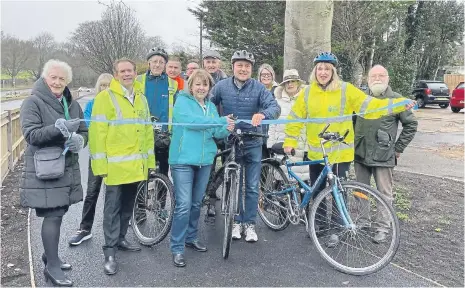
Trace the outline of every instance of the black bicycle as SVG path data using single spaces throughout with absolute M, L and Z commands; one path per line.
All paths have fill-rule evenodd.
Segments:
M 164 240 L 171 228 L 175 204 L 174 195 L 174 188 L 172 183 L 168 177 L 159 172 L 159 164 L 157 161 L 156 169 L 149 169 L 148 181 L 142 181 L 138 186 L 131 222 L 134 233 L 139 242 L 143 245 L 152 246 L 157 244 Z M 152 116 L 152 122 L 154 123 L 155 151 L 160 151 L 167 152 L 170 142 L 170 131 L 162 131 L 162 127 L 156 124 L 157 119 Z
M 218 171 L 212 173 L 206 192 L 204 203 L 208 201 L 208 195 L 215 193 L 222 184 L 223 186 L 221 196 L 221 214 L 224 215 L 224 224 L 223 243 L 222 254 L 224 259 L 228 259 L 232 237 L 232 229 L 234 221 L 234 217 L 239 214 L 239 207 L 238 202 L 240 182 L 240 174 L 245 175 L 243 172 L 244 168 L 240 164 L 236 162 L 236 145 L 240 150 L 243 146 L 243 139 L 246 138 L 260 137 L 264 138 L 268 137 L 267 135 L 253 132 L 242 132 L 238 128 L 236 132 L 232 132 L 229 137 L 228 144 L 229 148 L 218 153 L 215 157 L 215 164 L 217 158 L 227 154 L 228 155 L 224 164 Z M 244 193 L 244 185 L 242 185 L 242 190 Z

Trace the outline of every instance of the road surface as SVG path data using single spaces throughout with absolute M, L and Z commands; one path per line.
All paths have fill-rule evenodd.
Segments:
M 450 108 L 444 109 L 432 106 L 428 107 L 419 110 L 415 112 L 419 122 L 418 130 L 413 140 L 398 160 L 397 170 L 403 170 L 412 171 L 444 177 L 448 177 L 464 180 L 464 160 L 463 156 L 464 138 L 464 109 L 459 113 L 453 113 Z M 399 127 L 399 134 L 402 128 Z
M 11 90 L 7 91 L 1 91 L 1 96 L 2 98 L 6 96 L 11 94 L 12 92 L 16 92 L 18 94 L 24 93 L 28 93 L 32 90 L 30 89 L 21 89 L 19 90 L 14 90 L 16 91 Z
M 103 273 L 103 260 L 102 246 L 104 242 L 102 229 L 103 193 L 101 193 L 97 206 L 96 218 L 93 230 L 93 238 L 77 247 L 68 247 L 67 240 L 75 233 L 81 219 L 82 203 L 71 206 L 63 221 L 60 248 L 60 256 L 73 265 L 73 269 L 66 273 L 74 282 L 74 286 L 96 287 L 135 286 L 372 286 L 405 286 L 414 287 L 436 286 L 433 282 L 392 265 L 388 266 L 376 274 L 362 277 L 351 276 L 335 271 L 320 258 L 310 239 L 305 237 L 304 225 L 292 226 L 282 232 L 274 232 L 266 228 L 258 218 L 257 229 L 259 241 L 253 244 L 247 243 L 242 240 L 233 242 L 229 259 L 224 261 L 221 256 L 222 234 L 222 219 L 218 219 L 215 226 L 206 225 L 203 221 L 204 209 L 201 217 L 200 238 L 206 241 L 209 250 L 205 254 L 186 250 L 187 267 L 183 268 L 175 268 L 172 263 L 168 240 L 169 236 L 161 243 L 151 248 L 143 247 L 141 252 L 132 253 L 126 252 L 118 252 L 119 272 L 113 276 L 108 276 Z M 40 234 L 42 220 L 31 212 L 31 239 L 34 273 L 37 287 L 52 285 L 44 281 L 43 270 L 44 266 L 40 258 L 43 251 Z M 82 184 L 85 192 L 87 186 L 88 150 L 84 149 L 80 154 Z M 133 231 L 129 229 L 128 238 L 134 241 Z M 86 97 L 78 101 L 83 105 L 89 99 Z
M 9 101 L 1 102 L 1 112 L 8 110 L 12 110 L 20 107 L 24 99 L 20 99 L 22 100 L 13 100 Z M 94 94 L 91 92 L 80 92 L 80 96 L 85 97 L 87 97 Z

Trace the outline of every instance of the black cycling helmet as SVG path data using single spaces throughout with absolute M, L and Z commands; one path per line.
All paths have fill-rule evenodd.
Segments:
M 334 64 L 332 65 L 336 66 L 338 65 L 338 61 L 336 56 L 333 53 L 329 52 L 322 52 L 315 57 L 313 62 L 315 66 L 318 63 L 322 62 Z
M 158 55 L 164 58 L 165 62 L 169 61 L 168 60 L 168 55 L 164 49 L 160 48 L 154 48 L 150 49 L 146 57 L 147 61 L 152 57 L 156 55 Z
M 240 60 L 244 60 L 250 62 L 253 66 L 255 62 L 255 60 L 253 54 L 248 52 L 245 50 L 238 50 L 240 51 L 235 51 L 231 58 L 231 62 L 233 65 L 236 61 Z

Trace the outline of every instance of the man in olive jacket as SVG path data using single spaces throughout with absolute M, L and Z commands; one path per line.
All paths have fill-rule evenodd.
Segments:
M 373 175 L 376 183 L 377 188 L 389 201 L 392 205 L 393 195 L 392 190 L 393 170 L 397 163 L 397 160 L 414 137 L 417 130 L 418 123 L 412 111 L 405 111 L 398 114 L 394 114 L 375 120 L 368 120 L 361 117 L 357 117 L 355 128 L 355 170 L 357 181 L 370 185 L 371 176 Z M 389 85 L 389 78 L 387 70 L 382 66 L 376 65 L 369 72 L 369 78 L 368 82 L 371 96 L 379 98 L 398 98 L 402 96 L 392 91 Z M 387 212 L 383 209 L 378 208 L 375 220 L 376 230 L 373 240 L 376 244 L 386 241 L 390 227 L 390 223 Z M 370 215 L 369 211 L 370 207 L 369 202 L 365 200 L 360 200 L 365 202 L 364 208 L 367 212 L 361 217 L 360 222 L 365 221 L 368 225 Z M 402 123 L 402 131 L 397 141 L 398 122 Z

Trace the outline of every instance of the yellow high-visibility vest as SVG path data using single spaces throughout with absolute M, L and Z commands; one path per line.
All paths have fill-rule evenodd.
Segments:
M 324 146 L 330 162 L 335 163 L 350 162 L 354 160 L 354 132 L 352 118 L 352 112 L 363 113 L 373 111 L 392 104 L 401 102 L 406 100 L 406 98 L 389 99 L 379 99 L 369 96 L 349 83 L 341 82 L 340 88 L 333 91 L 329 91 L 323 90 L 316 82 L 312 82 L 305 90 L 300 91 L 287 119 L 325 118 L 336 117 L 336 118 L 324 120 L 324 123 L 287 123 L 284 131 L 286 135 L 284 143 L 284 147 L 297 147 L 297 142 L 299 138 L 301 129 L 305 126 L 307 134 L 308 158 L 312 160 L 321 160 L 323 156 L 318 135 L 323 129 L 327 123 L 331 124 L 327 132 L 339 132 L 342 136 L 348 128 L 349 133 L 345 140 L 348 145 L 336 143 L 327 142 Z M 394 114 L 405 111 L 405 107 L 399 106 L 394 108 L 381 110 L 364 115 L 363 117 L 367 119 L 377 119 L 389 114 Z
M 136 81 L 134 85 L 134 103 L 132 104 L 125 96 L 122 86 L 117 80 L 112 79 L 109 89 L 104 90 L 96 96 L 92 111 L 92 123 L 89 128 L 89 145 L 91 157 L 91 164 L 94 175 L 106 175 L 104 181 L 106 185 L 118 185 L 132 183 L 148 179 L 148 169 L 155 169 L 154 140 L 153 126 L 150 122 L 150 114 L 147 101 Z

